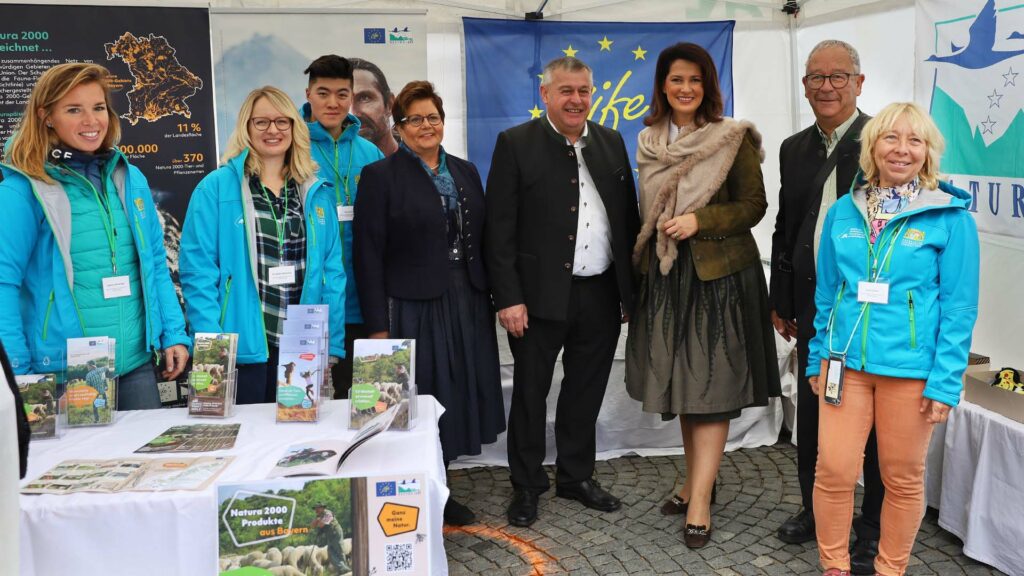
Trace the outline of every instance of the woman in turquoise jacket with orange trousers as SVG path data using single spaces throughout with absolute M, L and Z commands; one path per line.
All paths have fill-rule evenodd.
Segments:
M 244 101 L 220 168 L 205 177 L 192 194 L 183 229 L 180 264 L 180 275 L 191 329 L 195 332 L 237 333 L 237 403 L 242 404 L 273 402 L 276 398 L 278 351 L 288 304 L 328 304 L 331 362 L 344 356 L 346 279 L 332 185 L 316 177 L 317 168 L 310 154 L 309 130 L 286 94 L 269 85 L 252 91 Z
M 817 537 L 822 566 L 828 576 L 850 574 L 848 545 L 856 482 L 860 473 L 867 436 L 875 426 L 881 475 L 886 490 L 881 515 L 881 531 L 874 572 L 886 576 L 900 576 L 905 572 L 924 511 L 924 466 L 933 424 L 945 421 L 950 409 L 958 404 L 977 311 L 979 264 L 979 241 L 975 223 L 968 209 L 971 199 L 967 193 L 939 180 L 939 162 L 944 146 L 943 138 L 926 112 L 913 103 L 889 105 L 863 127 L 860 164 L 864 177 L 828 211 L 823 227 L 817 266 L 815 336 L 810 343 L 810 361 L 807 372 L 813 390 L 819 397 L 819 451 L 813 497 Z
M 116 406 L 120 411 L 161 407 L 154 364 L 163 364 L 162 378 L 175 379 L 187 364 L 190 342 L 179 303 L 167 267 L 162 228 L 146 178 L 115 148 L 120 136 L 119 120 L 110 103 L 109 71 L 95 64 L 72 63 L 55 66 L 42 74 L 33 89 L 19 127 L 7 144 L 0 194 L 0 315 L 0 336 L 18 373 L 59 371 L 68 338 L 106 336 L 116 340 L 115 370 L 120 376 Z

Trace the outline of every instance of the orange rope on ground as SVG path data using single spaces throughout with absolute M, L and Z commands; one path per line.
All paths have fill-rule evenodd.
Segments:
M 482 537 L 497 541 L 503 541 L 517 550 L 519 554 L 533 570 L 529 576 L 544 576 L 545 570 L 551 568 L 550 564 L 557 564 L 557 559 L 545 551 L 515 535 L 510 534 L 485 526 L 473 526 L 459 527 L 446 525 L 443 529 L 444 534 L 459 532 Z

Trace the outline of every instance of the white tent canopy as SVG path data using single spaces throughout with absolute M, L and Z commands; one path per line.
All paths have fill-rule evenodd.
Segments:
M 799 82 L 808 53 L 817 42 L 830 37 L 844 40 L 857 47 L 866 79 L 858 105 L 865 113 L 874 113 L 890 102 L 914 100 L 915 31 L 915 6 L 913 0 L 549 0 L 283 0 L 230 0 L 158 2 L 154 0 L 90 1 L 97 4 L 181 6 L 286 11 L 427 9 L 428 37 L 428 76 L 443 96 L 448 114 L 445 148 L 456 154 L 466 155 L 466 115 L 461 17 L 520 18 L 542 6 L 546 20 L 666 22 L 704 20 L 736 20 L 734 49 L 735 115 L 753 121 L 762 133 L 767 156 L 763 169 L 770 206 L 767 216 L 754 230 L 763 257 L 768 257 L 776 210 L 778 183 L 778 147 L 784 138 L 814 121 Z M 980 316 L 972 349 L 990 356 L 994 365 L 1024 366 L 1024 349 L 1018 344 L 1017 327 L 1024 325 L 1024 302 L 1015 296 L 1023 291 L 1013 283 L 1024 278 L 1024 242 L 1009 237 L 982 235 Z M 794 17 L 782 11 L 785 6 L 800 8 Z

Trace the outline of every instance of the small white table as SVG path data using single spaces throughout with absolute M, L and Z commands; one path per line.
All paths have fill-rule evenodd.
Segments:
M 1024 564 L 1024 443 L 1024 425 L 967 401 L 963 401 L 950 412 L 944 432 L 937 430 L 929 451 L 927 491 L 928 503 L 939 510 L 938 524 L 961 539 L 965 555 L 1009 574 L 1019 574 Z
M 218 553 L 217 509 L 215 485 L 203 491 L 96 493 L 61 495 L 21 495 L 20 548 L 20 574 L 24 576 L 54 575 L 155 576 L 203 575 L 213 573 Z M 230 419 L 189 419 L 184 409 L 122 412 L 113 426 L 71 429 L 60 439 L 31 443 L 28 473 L 22 485 L 67 459 L 101 459 L 139 456 L 132 452 L 171 426 L 189 423 L 242 423 L 235 446 L 232 450 L 181 455 L 232 455 L 236 457 L 216 482 L 263 480 L 289 445 L 303 441 L 330 438 L 350 439 L 356 433 L 347 429 L 348 400 L 326 401 L 318 424 L 275 424 L 274 404 L 238 406 Z M 411 431 L 387 431 L 356 450 L 342 465 L 341 476 L 370 476 L 419 472 L 425 474 L 429 484 L 427 520 L 430 527 L 430 575 L 448 574 L 442 531 L 443 509 L 448 493 L 437 425 L 443 409 L 432 396 L 419 396 L 416 424 Z

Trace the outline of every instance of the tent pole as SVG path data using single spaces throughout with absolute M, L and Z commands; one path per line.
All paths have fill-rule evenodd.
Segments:
M 789 18 L 790 57 L 791 77 L 794 81 L 803 78 L 800 72 L 799 53 L 797 42 L 797 14 L 792 14 Z M 801 128 L 799 98 L 798 92 L 794 92 L 791 102 L 791 133 L 796 134 Z

